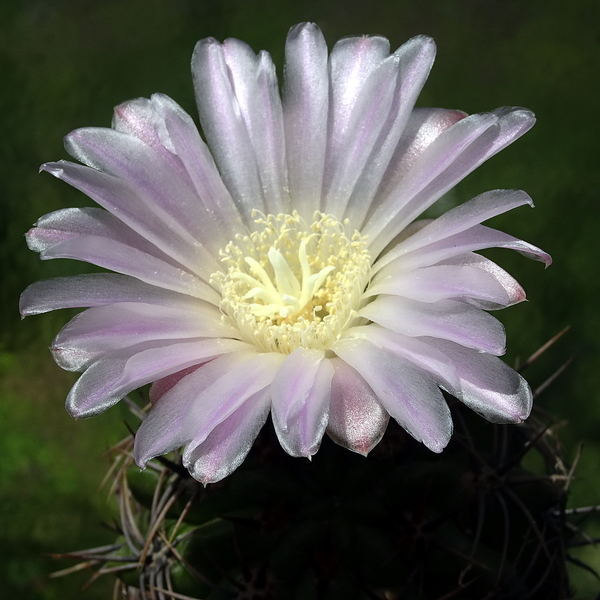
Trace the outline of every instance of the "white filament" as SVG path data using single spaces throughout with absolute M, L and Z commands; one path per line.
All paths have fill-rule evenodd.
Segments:
M 221 306 L 224 316 L 238 328 L 243 339 L 259 346 L 262 350 L 289 353 L 298 347 L 325 349 L 337 339 L 355 316 L 369 275 L 370 257 L 367 251 L 365 239 L 356 230 L 350 239 L 346 236 L 343 224 L 328 215 L 316 213 L 309 228 L 295 212 L 290 215 L 285 214 L 261 216 L 256 219 L 259 229 L 248 236 L 239 236 L 222 251 L 223 262 L 228 266 L 227 272 L 214 273 L 210 281 L 220 289 L 222 297 Z

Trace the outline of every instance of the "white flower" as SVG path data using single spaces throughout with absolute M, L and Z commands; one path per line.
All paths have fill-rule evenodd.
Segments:
M 24 316 L 65 307 L 90 307 L 67 324 L 53 342 L 52 351 L 61 368 L 84 371 L 67 398 L 67 410 L 77 418 L 99 414 L 136 388 L 151 382 L 153 407 L 136 435 L 135 457 L 141 467 L 153 457 L 185 445 L 184 463 L 197 480 L 214 483 L 241 464 L 270 412 L 281 446 L 292 456 L 312 456 L 326 431 L 339 444 L 366 455 L 381 439 L 390 416 L 434 452 L 442 451 L 453 432 L 450 412 L 439 388 L 447 391 L 490 421 L 506 423 L 525 420 L 531 409 L 531 392 L 525 381 L 498 358 L 506 348 L 503 326 L 486 312 L 524 300 L 520 285 L 497 265 L 473 252 L 490 246 L 511 248 L 550 264 L 549 256 L 530 244 L 481 225 L 481 221 L 530 202 L 525 192 L 497 190 L 483 194 L 433 220 L 414 220 L 474 168 L 532 127 L 535 118 L 528 110 L 508 108 L 470 116 L 455 110 L 413 108 L 434 59 L 434 44 L 428 37 L 415 37 L 392 54 L 384 37 L 354 37 L 338 41 L 329 56 L 322 33 L 311 23 L 294 26 L 287 39 L 282 99 L 270 55 L 254 52 L 241 41 L 204 39 L 196 47 L 192 66 L 201 121 L 208 148 L 189 115 L 163 94 L 117 106 L 112 129 L 78 129 L 65 138 L 68 151 L 86 166 L 62 161 L 41 167 L 84 192 L 103 208 L 61 210 L 42 217 L 28 235 L 29 245 L 45 259 L 68 258 L 86 261 L 116 272 L 40 281 L 24 291 L 21 307 Z

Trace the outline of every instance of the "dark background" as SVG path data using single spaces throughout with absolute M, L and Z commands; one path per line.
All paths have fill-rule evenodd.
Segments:
M 100 524 L 116 513 L 100 484 L 109 463 L 104 450 L 127 434 L 123 421 L 127 413 L 119 407 L 92 421 L 74 422 L 63 410 L 63 400 L 75 377 L 56 368 L 46 348 L 67 317 L 66 311 L 20 322 L 17 309 L 19 291 L 36 279 L 85 271 L 86 265 L 61 261 L 41 263 L 25 246 L 22 234 L 43 214 L 61 207 L 91 205 L 91 201 L 47 175 L 36 175 L 41 162 L 66 158 L 61 137 L 78 126 L 109 126 L 113 106 L 127 99 L 159 91 L 170 95 L 195 117 L 189 62 L 195 42 L 205 36 L 242 38 L 256 50 L 268 49 L 281 68 L 286 30 L 298 21 L 313 20 L 322 28 L 329 43 L 350 34 L 381 33 L 396 47 L 415 34 L 425 33 L 437 39 L 438 58 L 418 105 L 441 106 L 479 113 L 503 105 L 523 105 L 535 111 L 539 122 L 530 133 L 468 177 L 444 202 L 448 206 L 493 188 L 523 188 L 535 199 L 536 209 L 521 208 L 496 219 L 492 224 L 551 252 L 555 262 L 549 270 L 512 252 L 495 252 L 492 257 L 516 276 L 528 292 L 529 301 L 497 314 L 508 329 L 508 364 L 526 357 L 568 324 L 571 331 L 526 374 L 535 388 L 573 354 L 576 360 L 538 400 L 538 406 L 549 412 L 559 424 L 567 460 L 573 460 L 580 440 L 585 443 L 569 505 L 600 504 L 600 412 L 598 338 L 600 333 L 598 260 L 600 173 L 598 166 L 600 42 L 600 4 L 592 0 L 316 0 L 14 0 L 0 4 L 0 304 L 3 325 L 0 335 L 0 587 L 9 599 L 111 598 L 111 582 L 98 582 L 81 592 L 86 574 L 49 580 L 48 573 L 73 564 L 48 558 L 47 554 L 110 542 L 112 536 Z M 589 598 L 599 590 L 594 578 L 576 570 L 574 574 L 579 598 Z M 600 549 L 591 548 L 577 555 L 600 569 Z

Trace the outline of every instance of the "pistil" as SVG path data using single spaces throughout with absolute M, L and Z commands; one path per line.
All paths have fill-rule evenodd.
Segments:
M 227 272 L 215 273 L 210 281 L 220 289 L 222 296 L 221 308 L 225 319 L 231 321 L 248 341 L 266 350 L 287 353 L 300 346 L 323 349 L 339 338 L 343 330 L 356 314 L 369 273 L 370 257 L 367 251 L 365 238 L 355 231 L 351 238 L 346 237 L 343 224 L 328 215 L 316 213 L 312 224 L 308 228 L 296 212 L 290 215 L 270 215 L 257 218 L 256 223 L 262 227 L 248 236 L 240 236 L 222 251 L 223 262 L 228 266 Z

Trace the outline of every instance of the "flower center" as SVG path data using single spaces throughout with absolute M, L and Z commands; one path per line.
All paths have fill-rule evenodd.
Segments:
M 221 251 L 222 260 L 227 267 L 227 271 L 214 273 L 210 280 L 221 292 L 222 300 L 220 306 L 225 319 L 234 324 L 242 334 L 242 338 L 263 350 L 290 353 L 297 347 L 325 350 L 337 339 L 355 316 L 369 275 L 371 261 L 365 238 L 356 230 L 350 238 L 345 234 L 344 225 L 328 214 L 315 213 L 312 225 L 307 226 L 297 213 L 292 214 L 260 215 L 255 220 L 258 226 L 257 231 L 245 236 L 239 235 Z

